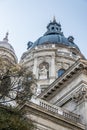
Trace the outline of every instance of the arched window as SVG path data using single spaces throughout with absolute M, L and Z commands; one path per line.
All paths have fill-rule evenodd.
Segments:
M 60 77 L 65 71 L 65 69 L 62 69 L 58 70 L 58 77 Z

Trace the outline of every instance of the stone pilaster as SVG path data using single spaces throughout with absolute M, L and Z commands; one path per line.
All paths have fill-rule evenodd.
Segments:
M 52 55 L 51 66 L 51 75 L 50 76 L 54 78 L 55 78 L 56 74 L 55 73 L 55 55 Z

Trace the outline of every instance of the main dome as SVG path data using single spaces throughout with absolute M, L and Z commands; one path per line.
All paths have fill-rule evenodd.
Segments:
M 58 44 L 68 46 L 72 48 L 75 48 L 79 50 L 78 46 L 74 43 L 74 38 L 71 36 L 70 35 L 67 39 L 64 35 L 62 31 L 61 33 L 61 24 L 56 22 L 55 18 L 54 17 L 53 21 L 48 24 L 47 28 L 47 32 L 41 37 L 37 39 L 34 43 L 30 42 L 28 42 L 28 49 L 30 49 L 40 45 L 48 43 L 51 44 Z

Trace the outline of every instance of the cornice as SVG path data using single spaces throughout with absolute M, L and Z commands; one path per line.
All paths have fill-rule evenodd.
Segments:
M 45 119 L 46 121 L 46 119 L 51 121 L 62 126 L 70 128 L 74 128 L 75 130 L 79 129 L 77 130 L 84 130 L 85 128 L 85 126 L 77 121 L 77 122 L 73 120 L 72 122 L 72 119 L 68 119 L 66 115 L 64 118 L 64 116 L 57 114 L 54 113 L 54 112 L 46 110 L 46 109 L 42 107 L 31 102 L 28 102 L 24 104 L 20 109 L 25 112 L 25 115 L 29 115 L 30 114 L 38 116 Z

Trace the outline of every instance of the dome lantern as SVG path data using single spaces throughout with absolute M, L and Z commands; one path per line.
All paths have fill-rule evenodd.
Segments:
M 54 16 L 53 21 L 49 21 L 51 22 L 47 25 L 47 32 L 43 35 L 56 34 L 61 34 L 62 36 L 61 28 L 61 24 L 56 22 L 56 20 Z

